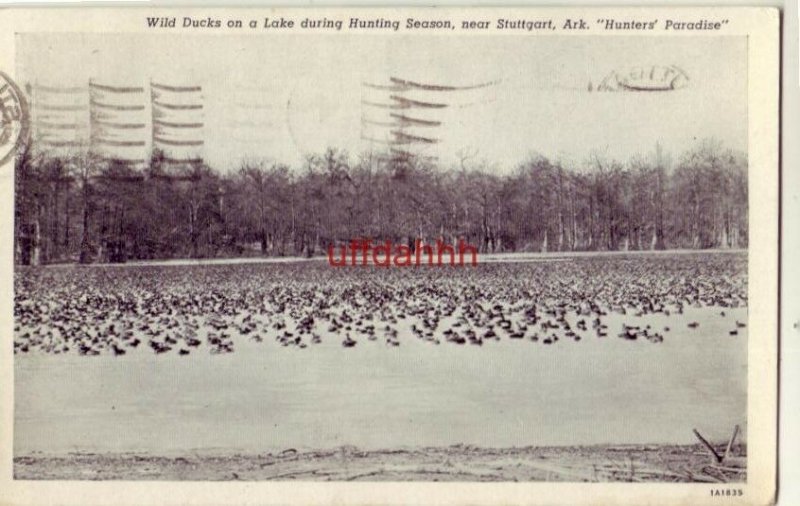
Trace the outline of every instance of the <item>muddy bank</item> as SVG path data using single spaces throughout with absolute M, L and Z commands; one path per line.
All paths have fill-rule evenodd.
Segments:
M 31 454 L 14 458 L 14 479 L 33 480 L 67 479 L 72 480 L 225 480 L 376 481 L 561 481 L 740 482 L 746 481 L 746 447 L 737 446 L 722 464 L 716 463 L 705 449 L 697 445 L 546 447 L 488 449 L 458 445 L 442 448 L 363 451 L 351 446 L 327 451 L 297 451 L 291 448 L 275 454 L 249 454 L 201 453 L 166 456 L 131 453 L 72 453 L 61 455 Z

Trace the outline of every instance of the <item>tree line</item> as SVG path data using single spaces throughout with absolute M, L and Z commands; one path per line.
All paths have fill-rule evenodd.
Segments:
M 301 168 L 260 160 L 243 161 L 235 171 L 224 173 L 198 161 L 178 167 L 157 150 L 143 170 L 117 160 L 99 160 L 87 155 L 61 156 L 36 152 L 28 145 L 18 153 L 15 168 L 15 261 L 20 264 L 122 262 L 129 260 L 247 256 L 310 256 L 324 254 L 328 247 L 362 237 L 413 245 L 415 240 L 470 243 L 484 253 L 532 251 L 592 251 L 729 248 L 748 247 L 747 157 L 710 140 L 672 160 L 657 148 L 653 154 L 622 162 L 594 154 L 580 166 L 533 155 L 510 172 L 501 174 L 486 163 L 465 155 L 453 167 L 442 167 L 420 158 L 370 154 L 354 157 L 336 148 L 307 157 Z

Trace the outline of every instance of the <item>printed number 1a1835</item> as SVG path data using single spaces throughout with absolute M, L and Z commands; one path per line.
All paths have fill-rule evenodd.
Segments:
M 711 497 L 740 497 L 744 495 L 743 489 L 737 488 L 714 488 L 710 490 Z

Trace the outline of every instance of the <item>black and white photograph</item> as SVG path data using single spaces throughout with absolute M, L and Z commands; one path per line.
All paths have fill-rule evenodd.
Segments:
M 702 498 L 741 496 L 752 468 L 747 442 L 762 425 L 752 426 L 753 344 L 776 339 L 749 316 L 754 271 L 770 277 L 772 266 L 754 267 L 753 178 L 775 178 L 774 168 L 753 158 L 751 39 L 726 27 L 737 21 L 725 11 L 669 16 L 644 10 L 567 16 L 546 10 L 414 10 L 211 10 L 209 15 L 163 9 L 135 11 L 137 30 L 21 30 L 14 34 L 14 67 L 2 69 L 4 150 L 13 178 L 13 479 L 26 481 L 309 482 L 631 482 L 704 484 Z

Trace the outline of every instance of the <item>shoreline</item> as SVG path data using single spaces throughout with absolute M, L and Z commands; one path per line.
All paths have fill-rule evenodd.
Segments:
M 137 452 L 106 453 L 74 452 L 63 454 L 33 454 L 14 456 L 13 471 L 15 480 L 58 480 L 259 481 L 286 480 L 311 481 L 487 481 L 504 482 L 535 481 L 594 482 L 692 482 L 729 483 L 746 481 L 746 444 L 737 444 L 729 456 L 718 464 L 702 445 L 614 445 L 484 448 L 467 445 L 374 450 L 363 450 L 349 445 L 329 450 L 303 450 L 287 449 L 277 453 L 243 453 L 221 450 L 165 455 Z
M 748 248 L 731 248 L 729 249 L 679 249 L 657 250 L 569 251 L 535 252 L 479 253 L 477 259 L 479 264 L 484 263 L 503 263 L 549 261 L 563 259 L 601 257 L 634 256 L 640 256 L 724 254 L 744 254 L 748 253 Z M 75 262 L 54 263 L 35 266 L 14 265 L 15 269 L 60 268 L 84 268 L 99 267 L 106 268 L 121 267 L 195 266 L 216 265 L 256 264 L 284 264 L 314 262 L 327 262 L 327 255 L 308 257 L 289 256 L 281 257 L 267 257 L 261 256 L 193 259 L 185 258 L 177 259 L 145 260 L 133 261 L 122 263 L 98 263 L 82 264 Z M 416 267 L 431 267 L 427 265 L 420 265 Z M 441 267 L 434 264 L 432 267 Z

